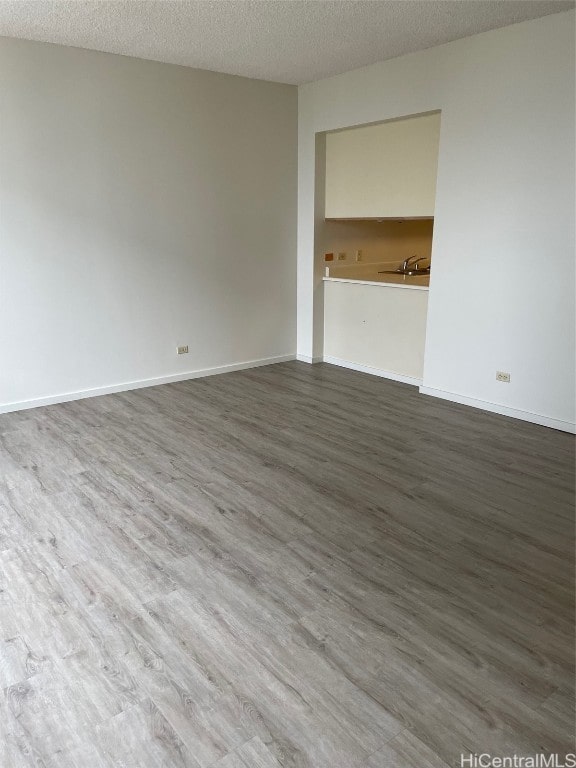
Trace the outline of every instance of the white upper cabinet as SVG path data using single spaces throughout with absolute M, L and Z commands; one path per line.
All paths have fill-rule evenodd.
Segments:
M 335 132 L 326 134 L 326 183 L 325 218 L 384 218 L 433 217 L 434 211 L 440 127 L 440 113 L 426 115 Z

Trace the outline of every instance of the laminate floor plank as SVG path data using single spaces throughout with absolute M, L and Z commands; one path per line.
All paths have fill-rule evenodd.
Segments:
M 280 768 L 280 764 L 261 741 L 256 737 L 243 745 L 233 752 L 228 755 L 213 766 L 213 768 Z
M 441 760 L 419 740 L 405 729 L 380 750 L 372 755 L 364 768 L 416 768 L 448 768 L 447 764 Z
M 284 364 L 0 415 L 0 766 L 11 768 L 454 768 L 462 753 L 525 754 L 574 751 L 574 439 L 567 434 L 422 396 L 412 387 L 323 364 Z

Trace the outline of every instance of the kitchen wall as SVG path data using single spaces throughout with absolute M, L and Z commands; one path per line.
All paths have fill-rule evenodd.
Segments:
M 317 148 L 322 149 L 321 132 L 441 109 L 442 117 L 423 390 L 428 393 L 572 431 L 575 423 L 575 357 L 574 130 L 575 104 L 574 11 L 496 30 L 300 87 L 299 92 L 298 315 L 298 355 L 303 360 L 321 359 L 323 316 L 321 286 L 324 263 L 314 246 L 315 224 L 323 200 L 315 175 L 323 175 Z M 496 381 L 496 370 L 511 372 L 510 384 Z
M 295 342 L 297 88 L 73 48 L 0 38 L 0 411 L 190 376 L 208 371 L 294 356 Z M 188 344 L 189 355 L 176 356 L 176 346 Z
M 323 238 L 320 258 L 327 252 L 334 252 L 333 266 L 350 265 L 354 263 L 356 250 L 361 250 L 361 263 L 378 262 L 393 262 L 399 264 L 407 257 L 415 255 L 430 257 L 432 246 L 433 220 L 413 220 L 399 221 L 395 220 L 375 221 L 326 221 L 323 230 Z M 337 261 L 339 251 L 346 253 L 346 261 Z

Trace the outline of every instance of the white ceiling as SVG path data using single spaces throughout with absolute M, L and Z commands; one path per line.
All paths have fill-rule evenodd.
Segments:
M 0 35 L 97 50 L 273 81 L 300 84 L 481 32 L 572 8 L 573 0 L 175 0 L 0 0 Z

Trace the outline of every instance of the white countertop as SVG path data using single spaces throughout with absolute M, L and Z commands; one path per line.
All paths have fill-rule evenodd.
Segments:
M 390 261 L 369 262 L 342 264 L 326 264 L 324 281 L 330 281 L 352 283 L 359 283 L 369 285 L 384 286 L 407 289 L 428 290 L 430 275 L 418 275 L 410 276 L 392 273 L 384 273 L 383 270 L 394 270 L 398 268 L 399 260 Z
M 324 282 L 332 282 L 349 283 L 407 289 L 429 291 L 429 275 L 406 276 L 400 274 L 396 275 L 392 274 L 382 275 L 376 273 L 368 275 L 364 278 L 344 277 L 323 277 Z

